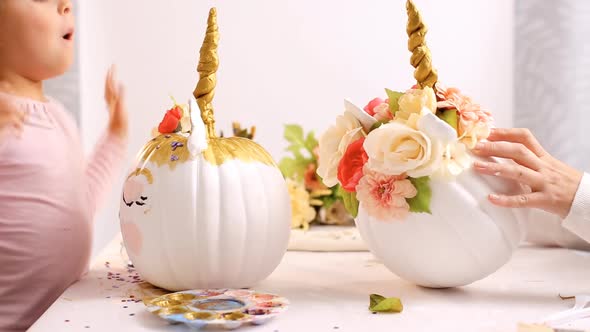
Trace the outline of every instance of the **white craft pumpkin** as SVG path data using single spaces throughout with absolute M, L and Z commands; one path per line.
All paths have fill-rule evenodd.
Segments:
M 425 287 L 440 288 L 463 286 L 486 277 L 500 268 L 509 260 L 522 238 L 519 220 L 519 211 L 500 208 L 492 205 L 487 198 L 490 192 L 512 194 L 520 192 L 520 188 L 506 181 L 491 177 L 478 175 L 472 168 L 461 173 L 454 182 L 431 180 L 430 184 L 432 195 L 430 207 L 432 214 L 422 213 L 411 213 L 405 220 L 386 222 L 374 219 L 367 214 L 361 204 L 356 222 L 359 231 L 373 253 L 382 260 L 386 267 L 401 278 Z
M 480 175 L 471 168 L 466 168 L 453 180 L 431 177 L 429 184 L 432 194 L 429 208 L 431 213 L 411 213 L 397 220 L 380 220 L 370 215 L 361 202 L 355 222 L 362 237 L 371 251 L 383 262 L 386 267 L 401 278 L 422 286 L 436 288 L 446 288 L 466 285 L 490 275 L 508 262 L 521 240 L 520 217 L 522 211 L 511 210 L 492 205 L 487 198 L 490 193 L 496 193 L 512 195 L 521 193 L 522 188 L 514 183 L 494 177 Z M 407 32 L 409 36 L 408 48 L 412 52 L 411 63 L 416 69 L 414 75 L 419 85 L 417 89 L 434 88 L 438 78 L 437 72 L 432 66 L 431 54 L 425 42 L 426 28 L 413 2 L 407 0 L 408 22 Z M 337 129 L 346 133 L 339 144 L 359 132 L 349 126 L 353 115 L 367 135 L 371 137 L 370 130 L 378 121 L 366 112 L 346 101 L 348 120 L 342 117 L 338 126 L 330 132 L 326 139 L 326 151 L 331 152 L 332 137 L 339 137 Z M 420 131 L 444 128 L 440 133 L 445 142 L 458 141 L 458 130 L 435 116 L 431 108 L 425 107 L 416 122 Z M 402 162 L 406 159 L 419 158 L 424 155 L 409 156 L 417 142 L 404 144 L 397 142 L 402 147 L 395 151 L 379 150 L 387 162 Z M 329 170 L 334 160 L 328 160 L 326 168 L 318 168 Z M 438 106 L 433 94 L 432 100 L 435 113 Z M 451 153 L 433 150 L 427 153 Z M 398 154 L 390 159 L 387 153 Z M 402 124 L 405 119 L 401 115 L 399 120 Z M 472 159 L 477 158 L 469 152 Z M 373 206 L 366 205 L 372 210 Z M 320 152 L 322 142 L 320 138 Z
M 199 68 L 201 78 L 194 93 L 196 98 L 189 101 L 192 127 L 190 134 L 178 133 L 159 136 L 148 142 L 138 157 L 138 161 L 125 185 L 120 212 L 122 235 L 130 258 L 144 280 L 171 291 L 206 288 L 236 288 L 251 287 L 268 276 L 280 263 L 288 244 L 291 215 L 290 201 L 285 181 L 271 157 L 262 147 L 250 140 L 238 137 L 216 138 L 211 103 L 216 82 L 217 56 L 216 52 L 218 39 L 215 10 L 211 9 L 207 34 L 201 53 Z M 200 109 L 202 119 L 191 117 Z

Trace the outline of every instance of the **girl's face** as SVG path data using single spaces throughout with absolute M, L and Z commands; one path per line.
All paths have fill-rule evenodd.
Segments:
M 34 81 L 40 81 L 60 75 L 67 71 L 73 60 L 74 22 L 71 0 L 0 0 L 0 70 L 6 70 Z

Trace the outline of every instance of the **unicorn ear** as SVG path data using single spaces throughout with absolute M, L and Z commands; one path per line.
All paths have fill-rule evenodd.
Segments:
M 443 143 L 444 146 L 453 143 L 457 141 L 457 134 L 456 130 L 447 123 L 439 118 L 428 109 L 423 107 L 422 112 L 422 117 L 418 121 L 417 125 L 419 130 L 425 133 L 431 138 L 434 138 Z
M 204 124 L 200 116 L 199 108 L 194 98 L 189 98 L 189 115 L 191 123 L 191 131 L 188 140 L 188 149 L 193 157 L 201 153 L 206 150 L 208 146 L 206 129 Z
M 370 116 L 370 115 L 347 99 L 345 99 L 344 102 L 345 111 L 351 112 L 355 117 L 362 125 L 364 130 L 368 133 L 372 127 L 377 121 L 374 117 Z

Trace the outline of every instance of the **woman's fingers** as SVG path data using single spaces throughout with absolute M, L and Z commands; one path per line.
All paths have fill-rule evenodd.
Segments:
M 524 145 L 520 143 L 515 143 L 502 141 L 498 142 L 482 142 L 478 143 L 473 151 L 480 156 L 504 158 L 513 160 L 519 164 L 536 171 L 541 167 L 541 162 L 539 158 Z
M 475 170 L 483 174 L 496 176 L 517 181 L 518 182 L 529 186 L 534 190 L 541 190 L 543 186 L 544 180 L 541 174 L 529 168 L 516 164 L 509 164 L 481 161 L 475 161 L 473 165 Z
M 527 194 L 515 195 L 512 196 L 508 195 L 490 194 L 488 198 L 490 202 L 498 206 L 510 208 L 542 208 L 546 206 L 546 199 L 544 194 L 540 192 L 535 192 Z
M 534 136 L 529 129 L 523 128 L 493 128 L 488 138 L 489 141 L 503 141 L 523 144 L 526 147 L 538 157 L 543 157 L 547 153 L 538 141 Z

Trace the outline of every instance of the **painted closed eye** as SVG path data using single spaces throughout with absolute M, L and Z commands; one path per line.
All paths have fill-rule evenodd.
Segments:
M 132 201 L 128 203 L 125 199 L 125 197 L 123 194 L 123 200 L 124 204 L 128 206 L 129 207 L 131 207 L 132 206 L 134 202 Z
M 141 201 L 135 201 L 135 204 L 139 206 L 143 206 L 147 203 L 143 202 L 145 201 L 149 198 L 147 197 L 142 196 L 140 197 Z

